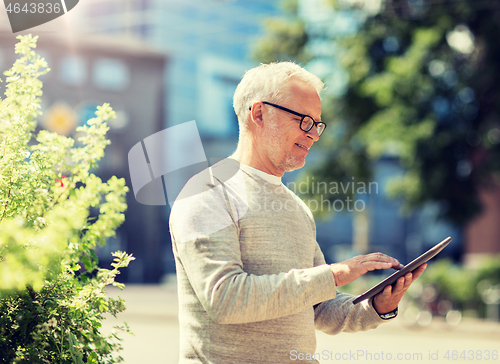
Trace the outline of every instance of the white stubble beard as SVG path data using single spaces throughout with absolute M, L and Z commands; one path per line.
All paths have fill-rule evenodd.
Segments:
M 276 167 L 286 172 L 290 172 L 303 167 L 306 160 L 293 154 L 293 151 L 287 150 L 287 146 L 285 140 L 282 139 L 280 135 L 280 128 L 275 121 L 268 124 L 268 130 L 263 145 L 269 159 L 273 164 Z M 284 158 L 276 154 L 276 151 L 284 151 L 285 155 Z

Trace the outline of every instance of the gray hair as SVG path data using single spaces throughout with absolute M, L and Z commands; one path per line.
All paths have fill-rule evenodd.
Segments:
M 299 79 L 309 84 L 314 87 L 318 94 L 323 90 L 324 84 L 319 78 L 293 62 L 277 62 L 275 63 L 263 64 L 247 71 L 236 89 L 233 99 L 233 106 L 238 118 L 240 132 L 240 136 L 247 131 L 247 118 L 250 113 L 249 108 L 255 101 L 266 101 L 274 103 L 283 103 L 287 101 L 284 92 L 292 79 Z

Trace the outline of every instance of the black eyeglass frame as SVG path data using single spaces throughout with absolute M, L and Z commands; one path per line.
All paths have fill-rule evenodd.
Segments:
M 322 132 L 317 134 L 319 135 L 320 137 L 328 125 L 323 122 L 316 122 L 311 116 L 304 114 L 302 114 L 282 106 L 264 101 L 261 102 L 264 104 L 269 105 L 297 116 L 301 117 L 300 125 L 299 126 L 301 130 L 305 132 L 309 132 L 312 128 L 314 126 L 318 127 L 320 124 L 324 126 Z M 310 128 L 306 130 L 302 126 L 303 122 L 306 117 L 308 117 L 314 122 L 312 123 Z M 250 105 L 249 109 L 250 111 L 252 107 Z

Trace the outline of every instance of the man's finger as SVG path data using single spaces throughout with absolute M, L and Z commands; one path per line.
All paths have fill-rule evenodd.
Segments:
M 386 255 L 382 253 L 373 253 L 366 256 L 365 257 L 370 261 L 387 262 L 392 264 L 392 265 L 395 269 L 399 269 L 403 267 L 403 265 L 396 259 Z
M 413 281 L 414 281 L 423 273 L 427 266 L 426 262 L 416 269 L 413 273 Z
M 414 278 L 412 273 L 407 273 L 404 278 L 405 278 L 404 285 L 405 291 L 410 286 L 414 279 Z
M 396 282 L 395 286 L 395 290 L 399 292 L 402 290 L 405 284 L 405 277 L 400 277 Z
M 370 271 L 378 269 L 388 269 L 393 267 L 394 263 L 390 262 L 372 261 L 363 261 L 362 264 L 366 270 Z
M 391 297 L 390 296 L 392 292 L 392 287 L 393 289 L 392 285 L 389 285 L 385 287 L 383 291 L 383 295 L 387 297 Z

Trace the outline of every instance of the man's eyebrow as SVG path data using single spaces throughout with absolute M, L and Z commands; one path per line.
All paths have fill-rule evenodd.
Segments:
M 308 116 L 312 118 L 313 118 L 314 121 L 318 122 L 322 122 L 321 117 L 321 113 L 318 119 L 314 118 L 310 115 L 305 113 L 302 113 L 298 112 L 302 115 Z
M 308 116 L 312 118 L 314 118 L 312 119 L 316 122 L 322 122 L 321 117 L 321 115 L 318 119 L 311 117 L 313 116 L 306 114 L 302 114 Z

